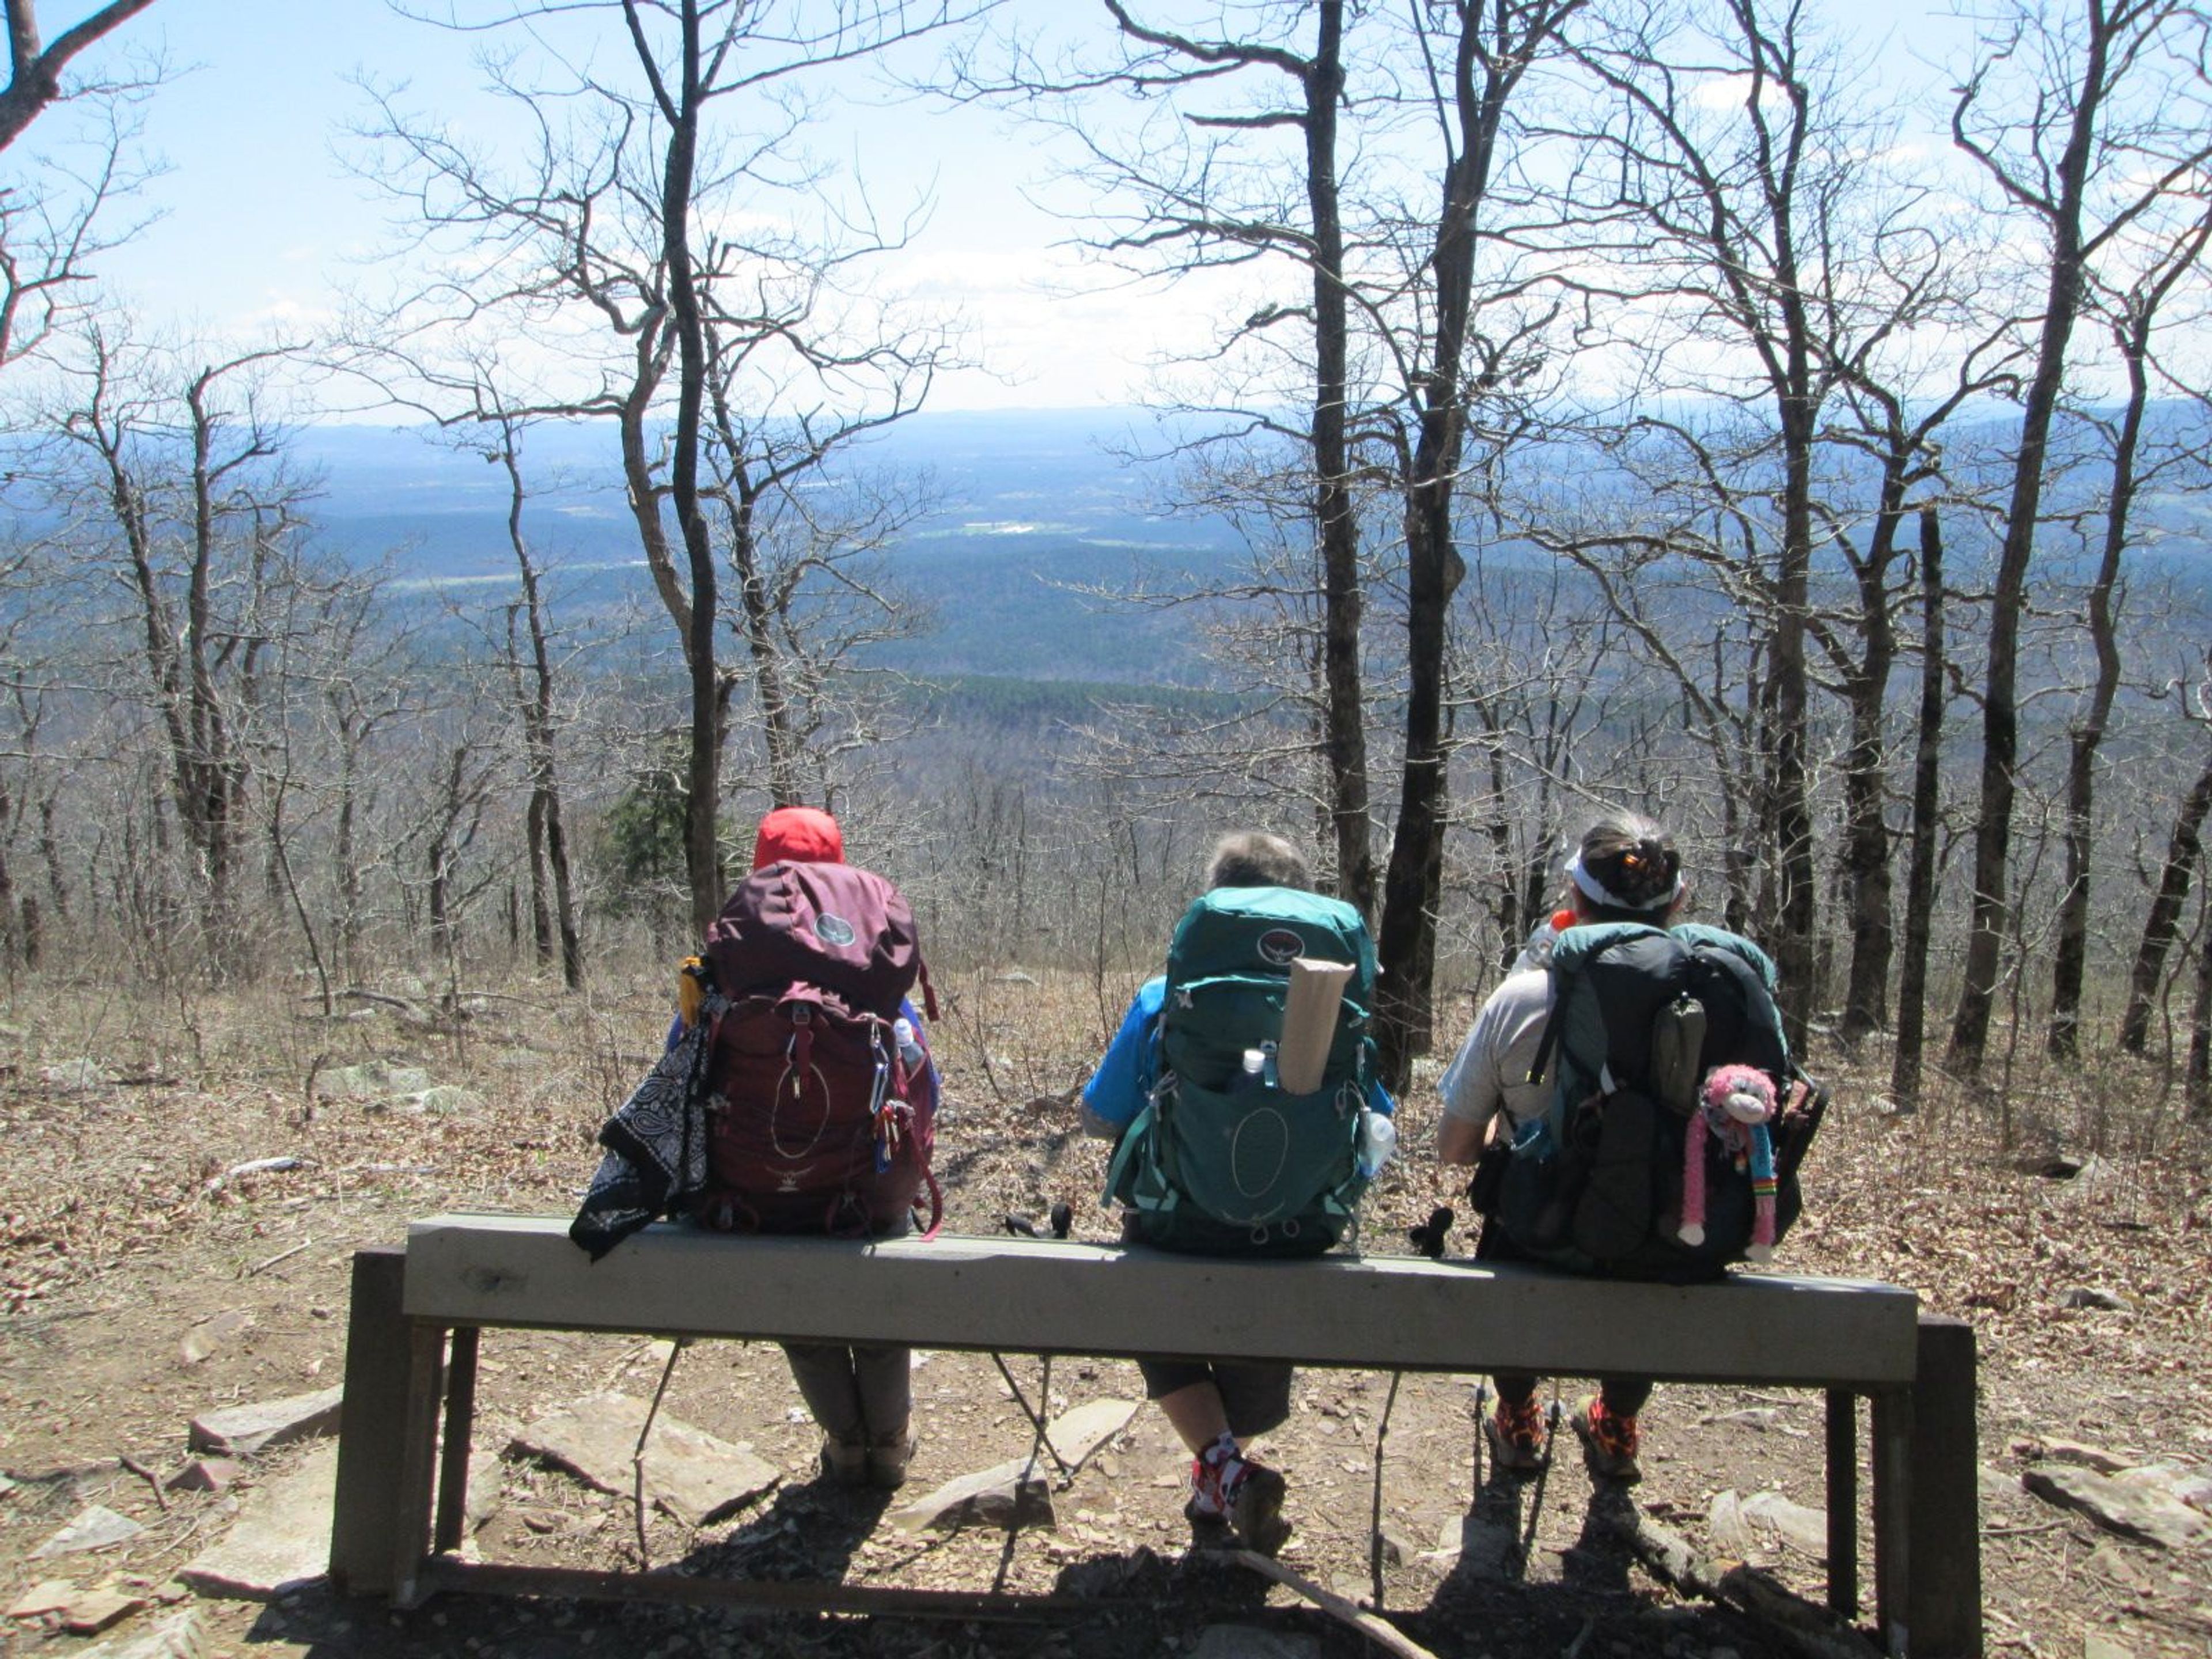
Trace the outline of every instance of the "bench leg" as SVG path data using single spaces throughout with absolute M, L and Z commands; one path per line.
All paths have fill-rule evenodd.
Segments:
M 1906 1607 L 1915 1659 L 1978 1659 L 1983 1651 L 1979 1543 L 1975 1335 L 1972 1327 L 1960 1321 L 1923 1315 L 1919 1322 L 1917 1374 L 1912 1414 L 1910 1589 Z
M 417 1579 L 429 1543 L 436 1441 L 441 1407 L 440 1388 L 446 1333 L 442 1326 L 415 1322 L 410 1332 L 405 1425 L 398 1468 L 391 1573 L 394 1606 L 412 1607 L 419 1598 Z
M 479 1336 L 478 1327 L 456 1327 L 452 1335 L 446 1393 L 441 1459 L 433 1546 L 434 1553 L 450 1552 L 460 1544 L 465 1522 L 469 1467 L 471 1446 Z
M 1911 1520 L 1914 1391 L 1911 1388 L 1887 1388 L 1872 1395 L 1873 1492 L 1876 1621 L 1884 1650 L 1899 1659 L 1906 1654 L 1910 1601 L 1909 1589 L 1911 1558 Z
M 1829 1389 L 1826 1395 L 1826 1505 L 1827 1542 L 1827 1607 L 1843 1619 L 1856 1620 L 1859 1609 L 1857 1510 L 1858 1507 L 1858 1449 L 1856 1436 L 1856 1395 L 1849 1389 Z
M 401 1310 L 405 1256 L 401 1247 L 374 1247 L 356 1251 L 353 1261 L 330 1566 L 332 1582 L 343 1595 L 388 1595 L 392 1592 L 401 1452 L 405 1433 L 409 1366 L 409 1326 Z

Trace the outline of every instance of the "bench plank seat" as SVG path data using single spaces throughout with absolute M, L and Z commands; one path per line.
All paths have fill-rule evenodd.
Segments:
M 552 1218 L 441 1214 L 410 1226 L 404 1310 L 443 1324 L 912 1345 L 939 1349 L 1123 1357 L 1224 1356 L 1364 1369 L 1469 1373 L 1499 1369 L 1571 1375 L 1647 1374 L 1662 1380 L 1870 1389 L 1911 1382 L 1916 1362 L 1917 1298 L 1909 1291 L 1864 1281 L 1760 1274 L 1686 1287 L 1604 1281 L 1522 1267 L 1376 1255 L 1273 1262 L 1194 1257 L 1114 1245 L 1007 1237 L 853 1241 L 717 1235 L 664 1224 L 632 1237 L 594 1265 Z
M 1584 1278 L 1535 1267 L 1381 1255 L 1267 1262 L 1182 1255 L 1118 1245 L 997 1237 L 867 1241 L 721 1236 L 663 1224 L 631 1237 L 596 1265 L 569 1241 L 562 1218 L 450 1212 L 411 1224 L 404 1249 L 374 1246 L 356 1252 L 331 1571 L 342 1589 L 390 1595 L 404 1606 L 434 1590 L 676 1596 L 767 1607 L 799 1605 L 805 1587 L 482 1565 L 460 1559 L 480 1332 L 505 1328 L 653 1335 L 890 1344 L 1002 1353 L 1285 1360 L 1309 1366 L 1458 1373 L 1512 1371 L 1818 1389 L 1826 1395 L 1830 1606 L 1848 1618 L 1858 1611 L 1858 1401 L 1870 1401 L 1876 1628 L 1891 1652 L 1967 1659 L 1981 1651 L 1973 1331 L 1923 1314 L 1911 1291 L 1875 1282 L 1759 1273 L 1683 1287 Z M 969 1616 L 1000 1595 L 831 1584 L 816 1587 L 811 1606 Z

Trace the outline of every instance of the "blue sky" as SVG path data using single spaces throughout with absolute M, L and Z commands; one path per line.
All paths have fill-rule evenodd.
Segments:
M 384 246 L 386 207 L 340 164 L 341 127 L 364 109 L 353 73 L 411 82 L 417 102 L 461 115 L 483 108 L 469 40 L 395 16 L 381 0 L 158 0 L 109 49 L 164 52 L 174 73 L 147 105 L 147 145 L 168 165 L 143 197 L 163 216 L 102 262 L 109 289 L 137 313 L 185 331 L 244 337 L 274 329 L 295 336 L 329 321 L 341 290 Z M 995 374 L 963 373 L 939 385 L 933 407 L 1079 406 L 1133 402 L 1142 395 L 1149 357 L 1196 338 L 1201 317 L 1226 290 L 1160 295 L 1108 285 L 1062 246 L 1069 228 L 1024 198 L 1051 187 L 1037 134 L 986 112 L 886 104 L 880 91 L 856 79 L 841 112 L 839 149 L 863 164 L 881 203 L 934 199 L 931 222 L 891 270 L 894 283 L 930 297 L 963 302 Z M 1937 53 L 1964 33 L 1948 9 L 1892 0 L 1863 0 L 1851 8 L 1854 24 L 1888 41 L 1885 60 L 1908 69 L 1914 47 Z M 1085 0 L 1018 0 L 1031 17 L 1059 21 L 1103 16 Z M 89 9 L 88 0 L 46 0 L 49 39 Z
M 162 50 L 173 75 L 146 106 L 146 145 L 167 167 L 142 197 L 161 217 L 100 263 L 108 289 L 141 316 L 173 319 L 176 327 L 221 334 L 310 329 L 330 319 L 340 290 L 385 246 L 388 209 L 339 160 L 344 124 L 365 111 L 355 73 L 410 83 L 416 103 L 465 117 L 487 109 L 468 40 L 394 16 L 380 0 L 160 0 L 115 40 L 118 51 Z M 1004 117 L 892 102 L 884 90 L 856 78 L 843 102 L 833 157 L 857 156 L 882 204 L 933 201 L 928 223 L 892 269 L 892 281 L 928 296 L 959 298 L 990 325 L 985 346 L 998 372 L 963 374 L 939 386 L 933 408 L 1126 404 L 1139 392 L 1143 348 L 1158 333 L 1156 310 L 1129 294 L 1067 296 L 1083 281 L 1073 253 L 1054 247 L 1066 228 L 1024 198 L 1043 177 Z M 48 3 L 50 39 L 89 6 Z

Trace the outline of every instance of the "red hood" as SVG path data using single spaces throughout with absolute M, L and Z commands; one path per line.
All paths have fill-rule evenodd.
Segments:
M 827 812 L 810 807 L 796 806 L 772 810 L 763 820 L 757 832 L 752 863 L 755 871 L 777 862 L 842 863 L 845 858 L 842 833 L 835 819 Z

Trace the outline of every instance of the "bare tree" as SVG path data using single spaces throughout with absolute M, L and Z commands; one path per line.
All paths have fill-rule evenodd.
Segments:
M 2102 514 L 2100 554 L 2087 595 L 2087 612 L 2097 668 L 2088 697 L 2069 734 L 2064 835 L 2065 865 L 2056 928 L 2051 1012 L 2046 1042 L 2053 1056 L 2072 1058 L 2078 1053 L 2080 1013 L 2090 923 L 2093 820 L 2097 760 L 2110 724 L 2123 669 L 2116 609 L 2124 559 L 2131 540 L 2131 514 L 2139 492 L 2168 472 L 2201 470 L 2203 457 L 2192 447 L 2153 440 L 2146 449 L 2145 422 L 2151 410 L 2153 339 L 2164 305 L 2180 283 L 2200 268 L 2212 231 L 2211 210 L 2150 255 L 2147 266 L 2124 293 L 2116 296 L 2107 326 L 2125 369 L 2127 393 L 2110 440 L 2110 471 Z
M 418 201 L 425 238 L 450 246 L 454 270 L 404 309 L 421 337 L 480 319 L 536 330 L 547 349 L 585 347 L 584 386 L 549 385 L 527 410 L 611 416 L 617 422 L 630 507 L 654 584 L 681 640 L 690 690 L 685 851 L 694 924 L 702 932 L 720 906 L 723 872 L 717 830 L 727 706 L 737 680 L 716 653 L 724 611 L 714 504 L 714 385 L 762 430 L 784 420 L 805 426 L 817 464 L 842 441 L 916 408 L 945 349 L 942 335 L 919 329 L 902 341 L 893 320 L 840 288 L 903 237 L 845 204 L 822 201 L 823 181 L 800 154 L 816 76 L 951 26 L 971 9 L 951 0 L 845 0 L 821 8 L 787 0 L 515 0 L 473 20 L 446 14 L 447 26 L 512 30 L 531 42 L 541 86 L 501 65 L 496 87 L 531 112 L 536 149 L 520 177 L 509 178 L 434 124 L 406 116 L 386 94 L 369 137 L 400 159 L 400 185 Z M 556 48 L 599 16 L 619 31 L 629 76 Z M 833 227 L 824 238 L 799 227 L 802 219 Z M 544 113 L 556 107 L 575 112 L 563 125 Z M 586 320 L 611 337 L 589 344 Z
M 1877 122 L 1862 117 L 1838 55 L 1799 7 L 1771 9 L 1756 0 L 1723 0 L 1680 13 L 1623 15 L 1612 30 L 1593 31 L 1577 55 L 1615 103 L 1591 123 L 1590 160 L 1576 175 L 1582 214 L 1568 222 L 1566 251 L 1607 260 L 1580 284 L 1612 301 L 1635 301 L 1629 319 L 1668 318 L 1682 337 L 1725 350 L 1711 389 L 1760 399 L 1765 441 L 1726 459 L 1696 445 L 1691 463 L 1740 531 L 1761 627 L 1759 827 L 1772 872 L 1771 904 L 1764 908 L 1793 1040 L 1802 1039 L 1817 987 L 1809 660 L 1821 418 L 1859 344 L 1899 325 L 1897 281 L 1881 268 L 1893 209 L 1868 156 L 1883 149 Z
M 2019 641 L 2047 469 L 2051 427 L 2068 375 L 2071 340 L 2099 261 L 2120 256 L 2133 229 L 2186 204 L 2212 152 L 2207 22 L 2201 8 L 2172 0 L 2081 0 L 2080 9 L 2016 6 L 1986 33 L 1978 65 L 1961 87 L 1951 118 L 1954 143 L 1978 166 L 2003 203 L 2038 230 L 2048 246 L 2047 289 L 2034 325 L 2033 368 L 2026 391 L 1991 607 L 1983 694 L 1983 742 L 1967 955 L 1949 1042 L 1954 1064 L 1972 1073 L 1983 1060 L 2008 921 L 2008 866 L 2019 768 Z
M 82 398 L 56 422 L 64 444 L 89 464 L 76 478 L 88 529 L 113 559 L 137 612 L 143 669 L 166 742 L 172 804 L 193 860 L 210 959 L 222 970 L 236 945 L 234 904 L 253 767 L 250 732 L 276 639 L 281 592 L 294 577 L 289 545 L 301 526 L 305 487 L 283 468 L 283 434 L 260 410 L 252 376 L 282 350 L 241 353 L 194 370 L 138 350 L 94 327 L 85 337 Z
M 491 440 L 486 456 L 501 468 L 507 486 L 507 537 L 517 565 L 522 598 L 506 607 L 505 660 L 509 698 L 521 728 L 530 797 L 526 818 L 533 944 L 540 963 L 558 958 L 564 984 L 572 991 L 582 988 L 584 964 L 557 754 L 556 679 L 550 643 L 550 625 L 541 574 L 522 524 L 528 495 L 520 455 L 523 422 L 494 406 L 484 423 Z
M 1378 937 L 1378 1048 L 1382 1075 L 1395 1089 L 1408 1085 L 1412 1060 L 1431 1047 L 1431 994 L 1449 802 L 1449 750 L 1443 726 L 1447 616 L 1466 570 L 1455 507 L 1465 507 L 1462 467 L 1472 447 L 1496 467 L 1534 417 L 1513 405 L 1512 391 L 1535 376 L 1543 337 L 1557 312 L 1540 306 L 1529 315 L 1516 307 L 1530 282 L 1509 278 L 1479 307 L 1476 283 L 1486 243 L 1498 236 L 1484 215 L 1508 136 L 1507 112 L 1530 69 L 1557 51 L 1560 33 L 1584 0 L 1456 0 L 1448 8 L 1430 8 L 1416 29 L 1441 142 L 1442 204 L 1423 258 L 1407 275 L 1428 325 L 1390 331 L 1392 354 L 1404 382 L 1396 447 L 1407 570 L 1407 680 L 1400 793 Z M 1436 48 L 1449 53 L 1449 70 L 1437 70 Z M 1487 430 L 1469 431 L 1487 416 Z
M 1304 373 L 1296 423 L 1248 410 L 1239 424 L 1267 429 L 1300 452 L 1321 599 L 1320 671 L 1328 694 L 1319 710 L 1335 887 L 1341 896 L 1372 918 L 1377 898 L 1361 649 L 1364 599 L 1352 441 L 1350 304 L 1338 164 L 1339 123 L 1346 80 L 1344 0 L 1259 7 L 1240 35 L 1203 36 L 1146 22 L 1120 0 L 1103 0 L 1125 52 L 1112 65 L 1052 76 L 1032 65 L 988 90 L 1035 100 L 1109 88 L 1174 111 L 1181 131 L 1117 143 L 1073 115 L 1102 192 L 1133 199 L 1133 222 L 1092 239 L 1106 255 L 1141 270 L 1179 273 L 1278 260 L 1301 272 L 1304 292 L 1292 306 L 1266 304 L 1229 332 L 1229 345 L 1298 329 Z M 1255 161 L 1252 148 L 1278 131 L 1295 135 L 1296 148 L 1268 146 L 1268 161 L 1296 155 L 1286 179 Z M 1294 46 L 1311 13 L 1311 48 Z
M 1926 994 L 1939 848 L 1942 739 L 1947 700 L 1945 679 L 1948 662 L 1941 519 L 1936 507 L 1924 505 L 1918 511 L 1918 550 L 1921 631 L 1921 669 L 1911 803 L 1911 845 L 1905 887 L 1905 922 L 1891 1085 L 1900 1110 L 1913 1111 L 1919 1101 L 1926 1013 Z

